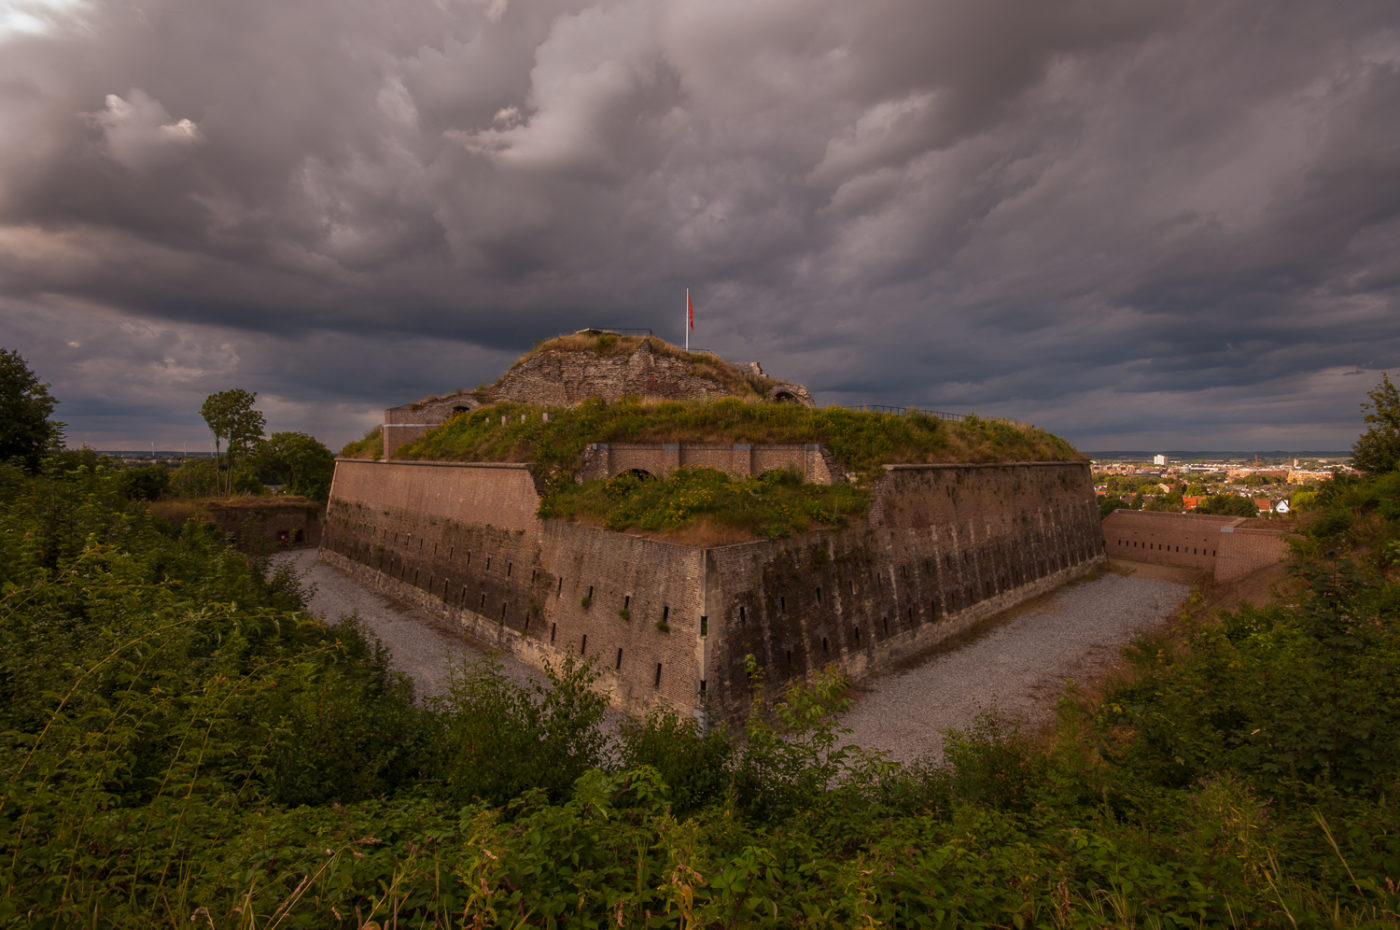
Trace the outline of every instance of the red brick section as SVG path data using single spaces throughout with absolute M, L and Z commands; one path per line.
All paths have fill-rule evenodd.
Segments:
M 1228 581 L 1281 561 L 1288 555 L 1288 546 L 1284 532 L 1271 529 L 1256 529 L 1235 528 L 1231 531 L 1222 533 L 1215 570 L 1215 578 L 1219 581 Z
M 366 582 L 460 623 L 473 634 L 538 664 L 570 654 L 594 660 L 616 705 L 636 714 L 656 705 L 732 718 L 743 716 L 750 699 L 745 657 L 754 656 L 771 690 L 830 663 L 856 676 L 897 662 L 984 617 L 1086 572 L 1103 559 L 1103 543 L 1087 465 L 1076 463 L 890 467 L 876 489 L 870 520 L 839 531 L 705 549 L 662 542 L 535 517 L 538 496 L 528 467 L 387 463 L 340 460 L 328 513 L 322 558 L 349 569 Z

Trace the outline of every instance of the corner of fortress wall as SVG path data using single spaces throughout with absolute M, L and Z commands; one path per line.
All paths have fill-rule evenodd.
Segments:
M 1284 560 L 1288 551 L 1285 529 L 1245 528 L 1245 518 L 1217 515 L 1118 510 L 1104 520 L 1103 529 L 1108 557 L 1193 568 L 1211 572 L 1216 581 L 1229 581 Z
M 856 678 L 892 666 L 976 622 L 1089 571 L 1105 557 L 1087 464 L 1031 463 L 889 467 L 875 490 L 870 519 L 841 530 L 709 548 L 680 545 L 535 516 L 540 494 L 529 467 L 339 460 L 321 555 L 370 585 L 461 624 L 471 635 L 537 665 L 570 654 L 592 661 L 615 706 L 633 714 L 663 705 L 685 713 L 740 719 L 749 707 L 748 655 L 762 667 L 770 691 L 832 664 Z

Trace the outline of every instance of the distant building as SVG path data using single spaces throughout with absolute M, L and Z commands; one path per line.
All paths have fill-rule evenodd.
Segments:
M 1163 454 L 1156 454 L 1153 458 L 1153 464 L 1156 466 L 1166 466 L 1168 463 L 1168 457 Z

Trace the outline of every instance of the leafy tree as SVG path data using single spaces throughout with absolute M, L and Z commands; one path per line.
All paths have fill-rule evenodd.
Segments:
M 1289 500 L 1290 508 L 1294 511 L 1305 510 L 1317 506 L 1318 500 L 1318 496 L 1317 491 L 1296 491 Z
M 156 500 L 164 496 L 171 484 L 171 471 L 160 465 L 131 466 L 123 470 L 118 477 L 118 482 L 121 492 L 126 498 L 136 500 Z
M 261 438 L 265 425 L 265 417 L 253 407 L 257 394 L 236 388 L 212 394 L 206 398 L 201 408 L 201 414 L 215 436 L 216 468 L 220 459 L 219 444 L 221 440 L 227 440 L 227 473 L 224 487 L 226 493 L 232 493 L 233 481 L 233 466 L 237 457 L 246 456 Z
M 1106 495 L 1098 499 L 1100 518 L 1101 520 L 1105 519 L 1115 511 L 1119 509 L 1131 509 L 1130 504 L 1122 498 L 1116 495 Z
M 1144 511 L 1179 512 L 1184 508 L 1183 494 L 1174 491 L 1155 497 L 1144 505 Z
M 170 485 L 168 489 L 175 497 L 202 497 L 211 496 L 217 493 L 218 482 L 215 463 L 208 460 L 193 459 L 183 463 L 172 472 Z
M 327 447 L 310 435 L 299 432 L 279 432 L 271 435 L 258 449 L 255 461 L 263 475 L 275 475 L 292 493 L 323 501 L 328 497 L 335 464 L 335 457 Z
M 1252 499 L 1232 494 L 1219 494 L 1207 497 L 1198 508 L 1199 513 L 1219 515 L 1251 517 L 1257 516 L 1259 512 Z
M 62 439 L 62 423 L 49 419 L 56 401 L 49 393 L 47 384 L 40 383 L 23 358 L 14 350 L 0 349 L 0 461 L 16 461 L 31 472 L 36 472 L 45 453 L 58 446 Z
M 1352 462 L 1355 467 L 1365 472 L 1377 474 L 1400 468 L 1400 393 L 1388 377 L 1388 373 L 1383 373 L 1381 384 L 1368 393 L 1370 401 L 1361 405 L 1367 412 L 1363 420 L 1370 425 L 1358 438 L 1353 447 Z

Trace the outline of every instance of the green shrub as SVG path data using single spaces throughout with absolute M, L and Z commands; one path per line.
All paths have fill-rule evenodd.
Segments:
M 607 480 L 565 485 L 541 503 L 541 516 L 569 519 L 586 519 L 615 530 L 640 529 L 650 531 L 677 530 L 703 518 L 716 525 L 763 537 L 785 537 L 815 526 L 838 527 L 865 510 L 868 492 L 850 485 L 814 485 L 804 483 L 798 475 L 780 470 L 757 477 L 737 478 L 712 468 L 681 468 L 662 479 L 642 479 L 626 474 Z
M 582 772 L 602 764 L 606 739 L 600 726 L 608 698 L 591 689 L 599 674 L 591 666 L 567 657 L 559 667 L 546 667 L 550 687 L 534 684 L 526 688 L 511 681 L 497 664 L 481 662 L 459 671 L 446 696 L 432 702 L 441 725 L 435 780 L 441 784 L 444 796 L 459 804 L 477 800 L 499 806 L 532 789 L 540 789 L 552 802 L 562 799 Z
M 130 500 L 156 500 L 164 495 L 171 485 L 171 471 L 165 467 L 158 465 L 128 467 L 119 472 L 118 477 L 119 486 L 123 496 Z
M 340 451 L 339 456 L 345 458 L 378 460 L 382 457 L 383 449 L 382 426 L 377 424 L 362 438 L 346 444 Z
M 646 766 L 655 770 L 664 784 L 673 810 L 678 815 L 685 815 L 720 799 L 729 784 L 728 765 L 735 750 L 728 733 L 721 727 L 705 732 L 694 718 L 680 716 L 668 709 L 653 710 L 642 720 L 629 719 L 623 723 L 620 733 L 619 760 L 623 769 L 636 769 Z
M 1046 762 L 1044 755 L 1020 730 L 1014 721 L 994 711 L 980 713 L 973 725 L 964 730 L 949 730 L 944 735 L 944 753 L 949 772 L 949 789 L 954 800 L 982 807 L 1013 810 L 1027 808 L 1045 776 Z

